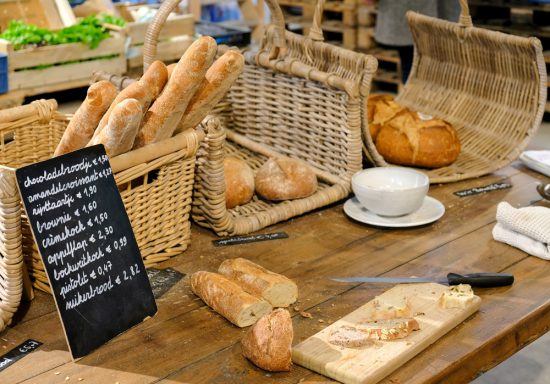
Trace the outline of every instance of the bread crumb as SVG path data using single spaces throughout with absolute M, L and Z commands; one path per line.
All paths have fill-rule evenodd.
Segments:
M 67 375 L 65 378 L 65 381 L 69 381 L 70 379 L 69 375 L 68 377 Z
M 293 309 L 294 311 L 299 312 L 300 311 L 300 307 L 296 306 L 294 306 Z
M 320 323 L 324 323 L 324 320 L 323 319 L 319 319 L 318 322 Z
M 311 318 L 313 317 L 310 313 L 302 311 L 301 313 L 300 311 L 300 315 L 305 318 Z
M 78 378 L 78 381 L 83 381 L 83 378 Z
M 62 372 L 56 372 L 53 374 L 58 375 Z
M 413 315 L 414 316 L 422 316 L 426 314 L 423 312 L 418 312 Z

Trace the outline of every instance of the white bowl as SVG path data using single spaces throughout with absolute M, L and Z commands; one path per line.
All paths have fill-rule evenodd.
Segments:
M 362 170 L 355 174 L 352 178 L 352 188 L 361 205 L 380 216 L 401 216 L 413 213 L 421 207 L 429 188 L 429 178 L 423 173 L 409 168 L 399 167 L 379 167 Z

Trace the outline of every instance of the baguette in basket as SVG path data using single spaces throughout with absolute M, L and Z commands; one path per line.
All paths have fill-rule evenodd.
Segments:
M 88 145 L 104 144 L 107 154 L 112 157 L 140 147 L 166 139 L 172 136 L 180 120 L 187 121 L 185 127 L 195 127 L 208 114 L 210 110 L 228 90 L 241 72 L 244 64 L 244 59 L 238 51 L 228 51 L 212 64 L 216 50 L 216 41 L 207 35 L 196 40 L 187 50 L 169 74 L 166 66 L 160 61 L 154 62 L 139 80 L 132 83 L 117 95 L 114 86 L 106 81 L 101 81 L 91 86 L 87 98 L 77 111 L 54 155 L 58 155 L 76 150 Z

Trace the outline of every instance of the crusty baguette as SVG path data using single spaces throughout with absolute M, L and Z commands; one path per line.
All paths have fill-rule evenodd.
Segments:
M 146 113 L 145 117 L 134 146 L 136 148 L 171 137 L 189 102 L 199 86 L 214 58 L 217 46 L 215 40 L 208 36 L 203 36 L 195 41 L 185 52 L 174 69 L 163 91 Z
M 264 315 L 270 313 L 272 309 L 271 305 L 265 301 L 251 295 L 242 290 L 238 285 L 219 274 L 205 271 L 199 271 L 191 275 L 191 290 L 198 296 L 209 306 L 232 323 L 240 327 L 245 327 L 253 324 Z
M 293 337 L 293 329 L 292 320 L 288 311 L 283 309 L 277 309 L 259 319 L 247 332 L 241 341 L 242 351 L 244 356 L 257 366 L 268 371 L 289 371 L 292 365 L 291 354 L 291 348 Z
M 173 64 L 169 64 L 167 67 L 168 78 L 170 78 L 172 73 L 175 68 L 177 64 L 178 63 L 171 63 Z
M 216 60 L 208 70 L 199 88 L 189 103 L 181 121 L 176 129 L 176 133 L 195 127 L 199 124 L 227 92 L 242 72 L 244 67 L 244 57 L 240 52 L 233 50 L 229 50 Z
M 104 144 L 106 152 L 109 157 L 113 157 L 119 154 L 126 152 L 131 149 L 143 114 L 141 103 L 135 99 L 126 99 L 117 104 L 110 115 L 108 123 L 100 133 L 92 139 L 89 145 Z
M 160 61 L 154 61 L 148 69 L 138 81 L 131 84 L 120 92 L 111 105 L 99 123 L 93 137 L 97 136 L 106 125 L 113 110 L 119 103 L 126 99 L 132 98 L 137 100 L 140 102 L 143 113 L 145 113 L 151 104 L 158 96 L 167 82 L 168 76 L 167 70 L 165 64 Z
M 57 156 L 85 147 L 92 137 L 99 122 L 117 95 L 117 90 L 115 86 L 108 81 L 103 80 L 91 85 L 88 89 L 86 98 L 75 113 L 68 125 L 53 155 Z
M 284 276 L 270 271 L 261 266 L 243 258 L 236 258 L 234 259 L 228 259 L 221 263 L 219 267 L 218 272 L 223 275 L 234 281 L 247 292 L 255 296 L 260 297 L 268 302 L 274 307 L 287 307 L 296 301 L 298 292 L 297 285 L 291 280 Z

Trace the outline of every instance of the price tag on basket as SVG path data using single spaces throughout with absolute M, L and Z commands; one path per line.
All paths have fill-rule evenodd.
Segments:
M 45 267 L 72 356 L 76 359 L 84 356 L 112 338 L 156 313 L 157 308 L 141 255 L 128 217 L 112 173 L 108 158 L 102 145 L 98 145 L 23 167 L 15 171 L 20 192 L 43 263 Z

